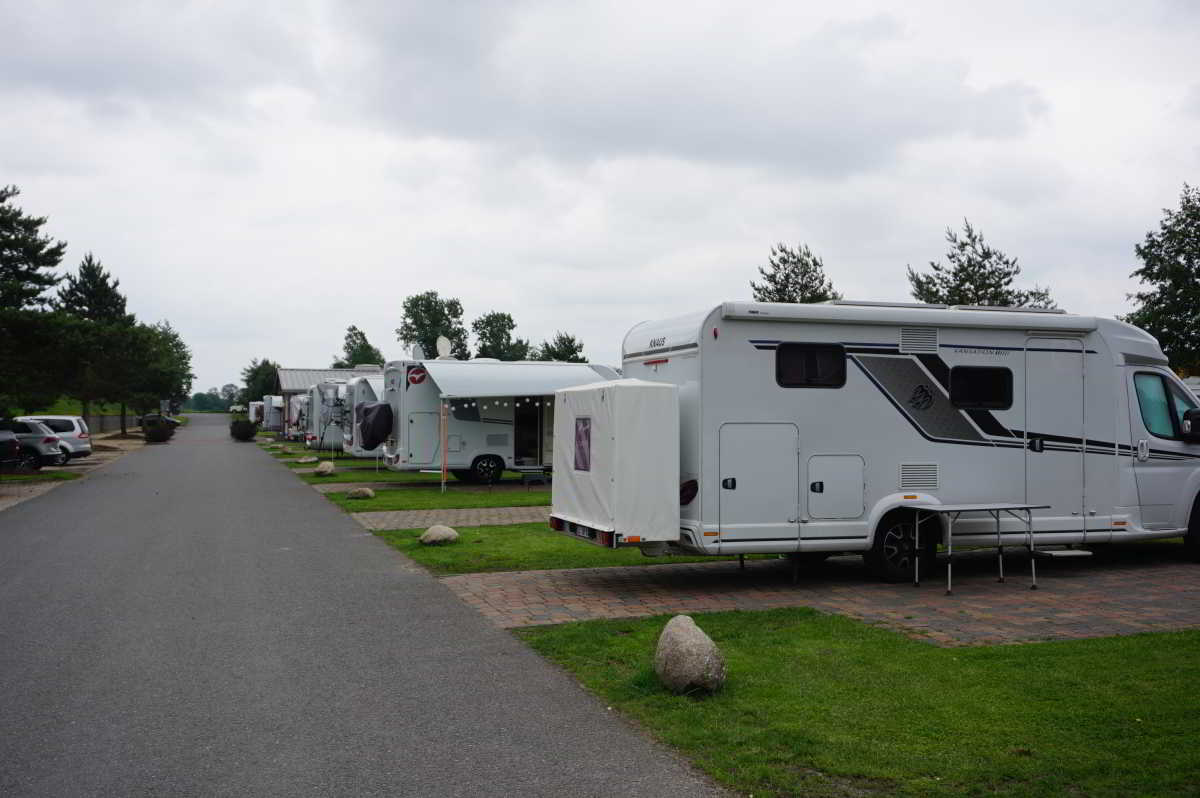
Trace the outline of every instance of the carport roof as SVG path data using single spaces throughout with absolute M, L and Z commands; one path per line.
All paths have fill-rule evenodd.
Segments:
M 281 393 L 293 393 L 306 391 L 313 385 L 327 379 L 349 379 L 356 376 L 364 376 L 382 373 L 378 366 L 365 366 L 346 369 L 314 369 L 278 368 L 278 377 Z

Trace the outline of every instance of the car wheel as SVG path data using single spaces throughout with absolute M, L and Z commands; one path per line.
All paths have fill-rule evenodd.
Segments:
M 20 457 L 18 466 L 21 470 L 28 471 L 36 471 L 41 469 L 42 465 L 42 458 L 36 451 L 30 450 L 22 450 Z
M 482 484 L 493 484 L 499 481 L 504 471 L 504 463 L 498 456 L 486 455 L 476 459 L 471 469 L 476 481 Z
M 54 465 L 59 465 L 59 466 L 67 464 L 71 458 L 71 451 L 65 446 L 61 446 L 60 449 L 61 455 L 59 461 Z
M 894 582 L 912 580 L 916 560 L 915 529 L 910 513 L 886 515 L 877 528 L 873 545 L 866 558 L 868 566 L 879 577 L 885 581 Z M 936 554 L 937 537 L 931 529 L 926 531 L 922 541 L 922 560 L 928 564 L 932 563 Z

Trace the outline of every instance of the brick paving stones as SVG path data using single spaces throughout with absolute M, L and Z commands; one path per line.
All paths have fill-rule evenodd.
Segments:
M 1008 564 L 1006 584 L 995 581 L 994 555 L 955 557 L 955 595 L 945 596 L 940 563 L 920 586 L 879 583 L 866 574 L 858 557 L 838 557 L 804 574 L 792 585 L 788 564 L 777 560 L 748 560 L 744 572 L 736 562 L 724 562 L 458 575 L 440 580 L 497 625 L 506 628 L 600 618 L 638 617 L 658 614 L 805 606 L 886 626 L 938 645 L 989 644 L 1104 636 L 1200 627 L 1200 565 L 1184 560 L 1181 545 L 1122 546 L 1089 560 L 1039 562 L 1039 591 L 1028 590 L 1028 562 L 1013 556 Z
M 476 526 L 547 522 L 550 510 L 548 506 L 534 507 L 508 507 L 369 512 L 352 513 L 352 517 L 365 528 L 371 530 L 402 529 L 414 529 L 440 524 L 452 526 Z

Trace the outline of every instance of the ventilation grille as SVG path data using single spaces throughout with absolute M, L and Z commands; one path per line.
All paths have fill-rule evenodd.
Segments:
M 486 445 L 490 447 L 502 447 L 508 445 L 508 434 L 488 434 L 486 437 Z
M 939 466 L 935 463 L 906 463 L 900 465 L 899 474 L 899 488 L 903 490 L 936 490 L 939 486 Z
M 926 327 L 921 328 L 902 328 L 900 338 L 900 353 L 938 353 L 938 328 Z

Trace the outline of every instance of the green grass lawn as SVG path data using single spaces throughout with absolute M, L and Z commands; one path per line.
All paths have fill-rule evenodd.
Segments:
M 80 478 L 84 474 L 77 472 L 43 469 L 37 472 L 21 473 L 14 473 L 6 472 L 0 473 L 0 483 L 19 481 L 24 482 L 69 481 Z
M 897 794 L 910 795 L 1194 795 L 1200 780 L 1200 702 L 1193 681 L 1200 678 L 1200 631 L 991 647 L 939 648 L 846 618 L 803 609 L 697 614 L 696 620 L 724 651 L 730 671 L 725 691 L 705 699 L 672 696 L 659 686 L 652 670 L 653 650 L 666 617 L 577 623 L 518 631 L 518 635 L 543 655 L 574 673 L 591 690 L 681 751 L 722 784 L 757 796 Z
M 645 557 L 635 548 L 607 549 L 567 537 L 550 529 L 544 522 L 500 526 L 456 527 L 461 539 L 457 544 L 448 546 L 422 546 L 416 540 L 425 530 L 419 529 L 379 531 L 375 533 L 389 544 L 439 575 L 503 571 L 538 570 L 701 562 L 732 558 L 704 557 Z
M 332 493 L 324 494 L 326 498 L 350 512 L 468 508 L 541 506 L 550 504 L 550 492 L 546 490 L 507 490 L 492 492 L 472 492 L 450 489 L 443 493 L 437 488 L 398 488 L 377 490 L 375 499 L 347 499 L 344 494 Z
M 325 483 L 386 482 L 400 484 L 436 484 L 440 482 L 440 474 L 429 474 L 417 472 L 400 472 L 388 470 L 385 466 L 377 470 L 336 471 L 331 475 L 322 477 L 312 474 L 302 474 L 298 475 L 302 480 L 311 484 Z

